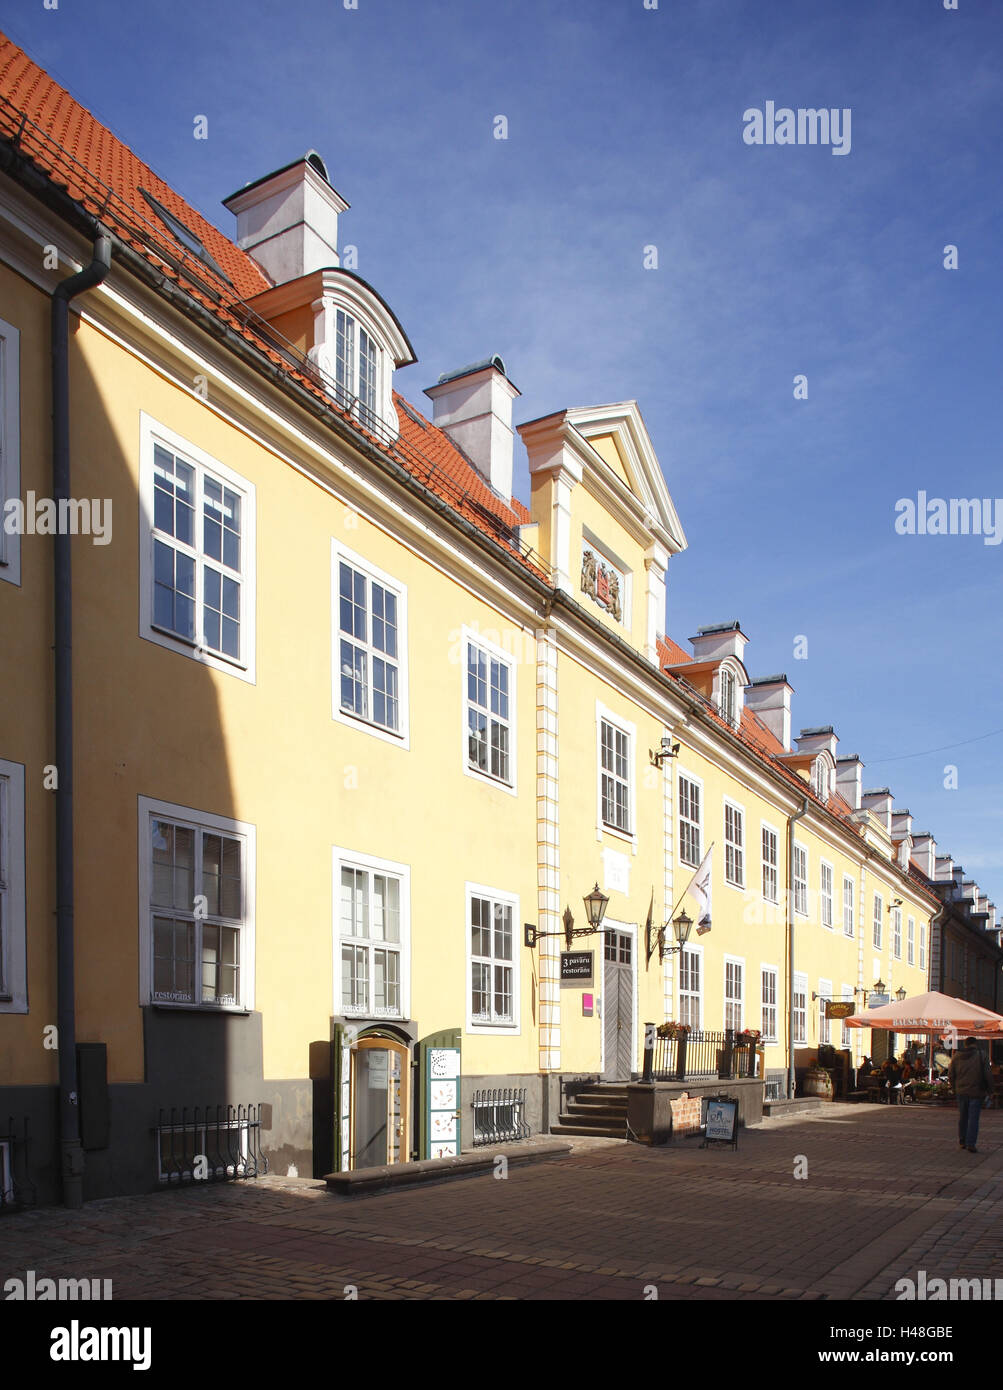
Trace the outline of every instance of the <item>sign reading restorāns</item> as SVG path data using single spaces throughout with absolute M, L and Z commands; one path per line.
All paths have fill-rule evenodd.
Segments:
M 590 951 L 565 951 L 560 953 L 560 982 L 583 986 L 593 983 L 593 968 L 594 953 Z

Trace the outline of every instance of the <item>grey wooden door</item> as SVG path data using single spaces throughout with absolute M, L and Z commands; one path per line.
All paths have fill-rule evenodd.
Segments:
M 608 1081 L 626 1081 L 630 1079 L 632 1066 L 633 1006 L 633 941 L 629 934 L 612 929 L 605 932 L 603 994 L 604 1062 L 603 1078 Z

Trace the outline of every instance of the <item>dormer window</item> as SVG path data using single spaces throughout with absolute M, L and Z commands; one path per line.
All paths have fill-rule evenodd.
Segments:
M 830 770 L 828 762 L 824 756 L 817 757 L 812 765 L 811 780 L 812 789 L 818 798 L 824 803 L 828 801 L 830 790 Z
M 729 723 L 733 725 L 737 723 L 736 698 L 736 683 L 734 673 L 726 668 L 722 668 L 720 674 L 720 697 L 719 706 L 721 715 Z
M 357 321 L 339 308 L 336 312 L 336 336 L 335 369 L 336 395 L 339 402 L 346 410 L 357 407 L 361 423 L 370 428 L 375 426 L 377 415 L 377 396 L 378 351 L 375 341 Z

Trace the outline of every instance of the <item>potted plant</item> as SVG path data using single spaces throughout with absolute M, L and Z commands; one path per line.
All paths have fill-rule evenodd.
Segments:
M 656 1033 L 659 1038 L 674 1040 L 679 1040 L 685 1038 L 691 1030 L 690 1025 L 673 1021 L 667 1021 L 657 1027 Z

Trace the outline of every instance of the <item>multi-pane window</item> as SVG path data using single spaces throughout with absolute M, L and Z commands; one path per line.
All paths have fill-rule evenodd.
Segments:
M 175 638 L 214 655 L 240 661 L 244 659 L 243 604 L 247 559 L 244 533 L 246 502 L 244 493 L 210 470 L 156 441 L 153 447 L 153 528 L 152 625 Z
M 698 783 L 681 774 L 679 780 L 679 832 L 680 858 L 682 862 L 692 866 L 699 866 L 701 854 L 701 830 L 700 826 L 701 806 L 701 789 Z
M 841 1040 L 840 1045 L 842 1049 L 849 1049 L 851 1045 L 851 1030 L 844 1018 L 841 1025 Z M 854 992 L 852 986 L 844 982 L 842 985 L 842 1000 L 848 1002 L 852 1002 L 854 998 Z
M 604 825 L 630 834 L 630 786 L 629 779 L 630 757 L 630 739 L 627 733 L 603 718 L 601 724 L 601 814 Z
M 910 916 L 907 920 L 907 963 L 911 965 L 915 964 L 915 919 Z
M 829 766 L 827 760 L 823 757 L 819 756 L 812 765 L 811 776 L 812 789 L 822 802 L 828 801 L 829 789 Z
M 831 929 L 833 925 L 833 870 L 831 865 L 822 862 L 820 866 L 820 918 L 822 926 Z
M 478 895 L 471 895 L 469 927 L 470 959 L 470 1021 L 479 1024 L 511 1024 L 515 1022 L 513 989 L 514 976 L 513 908 L 511 904 Z
M 511 741 L 510 690 L 510 665 L 494 657 L 471 641 L 467 643 L 467 711 L 468 763 L 470 767 L 506 783 L 511 783 L 510 761 Z
M 402 941 L 401 918 L 401 879 L 394 875 L 355 865 L 342 864 L 340 929 L 341 947 L 342 1010 L 346 1015 L 401 1016 Z
M 699 952 L 684 948 L 680 954 L 679 987 L 679 1021 L 695 1030 L 701 1027 L 701 956 Z
M 244 837 L 156 815 L 151 818 L 151 886 L 149 906 L 152 948 L 152 1003 L 183 1003 L 205 1007 L 238 1006 L 242 1003 L 242 966 L 245 931 L 246 845 Z
M 921 921 L 919 931 L 919 969 L 926 970 L 926 924 Z
M 830 1044 L 830 1021 L 826 1015 L 826 1006 L 832 995 L 832 982 L 828 980 L 819 980 L 819 996 L 818 1000 L 819 1010 L 819 1044 Z
M 736 724 L 736 686 L 734 674 L 728 668 L 723 668 L 720 673 L 720 711 L 723 717 L 731 724 Z
M 794 844 L 792 857 L 794 886 L 794 907 L 796 912 L 802 915 L 807 915 L 807 851 L 804 847 Z
M 902 951 L 902 914 L 900 908 L 896 907 L 893 910 L 893 938 L 892 942 L 893 954 L 896 959 L 901 959 Z
M 775 967 L 762 967 L 762 1032 L 764 1041 L 776 1041 L 778 1034 L 777 983 L 778 973 Z
M 335 334 L 335 363 L 336 399 L 347 409 L 352 409 L 357 401 L 361 421 L 371 427 L 376 420 L 377 384 L 377 348 L 373 339 L 359 323 L 340 308 L 336 311 Z
M 728 882 L 740 887 L 744 886 L 744 814 L 741 809 L 726 802 L 724 808 L 725 832 L 725 875 Z
M 339 586 L 339 629 L 340 709 L 392 732 L 400 732 L 400 651 L 403 636 L 400 630 L 399 596 L 396 591 L 344 560 L 338 562 Z
M 762 891 L 764 899 L 771 902 L 778 902 L 778 833 L 766 826 L 762 826 Z
M 881 950 L 883 938 L 883 919 L 884 907 L 882 895 L 875 894 L 873 901 L 872 934 L 873 946 L 874 950 Z
M 793 1040 L 795 1044 L 805 1045 L 806 1041 L 807 1006 L 807 977 L 796 973 L 794 977 L 792 1002 L 793 1024 Z
M 854 937 L 854 893 L 855 889 L 854 880 L 848 876 L 843 877 L 843 928 L 845 936 Z
M 725 1028 L 740 1031 L 743 1026 L 743 963 L 733 960 L 725 960 L 724 1018 Z

